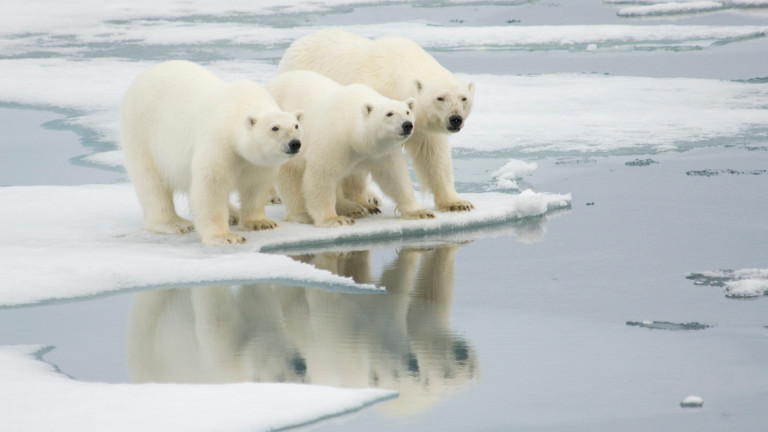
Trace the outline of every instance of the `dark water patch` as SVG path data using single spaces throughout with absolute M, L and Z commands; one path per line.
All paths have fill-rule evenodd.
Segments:
M 723 287 L 725 283 L 734 279 L 735 277 L 735 272 L 731 269 L 724 269 L 719 271 L 719 274 L 690 273 L 685 279 L 693 280 L 695 285 L 710 286 Z
M 640 167 L 645 166 L 649 166 L 653 164 L 658 164 L 659 162 L 649 158 L 645 159 L 637 159 L 625 163 L 626 166 L 635 166 Z
M 626 326 L 634 326 L 651 329 L 660 330 L 680 331 L 687 330 L 704 330 L 713 326 L 696 322 L 681 323 L 677 323 L 662 321 L 627 321 Z
M 768 171 L 764 169 L 758 170 L 744 170 L 722 169 L 705 169 L 701 170 L 695 170 L 687 171 L 686 175 L 690 176 L 707 177 L 711 177 L 721 175 L 765 175 Z

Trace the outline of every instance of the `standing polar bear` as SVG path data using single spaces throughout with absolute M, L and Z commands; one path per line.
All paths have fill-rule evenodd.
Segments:
M 121 108 L 120 137 L 125 156 L 125 164 L 143 209 L 145 229 L 159 233 L 180 234 L 196 230 L 204 243 L 242 243 L 246 238 L 229 230 L 229 220 L 239 219 L 240 230 L 273 229 L 277 224 L 266 217 L 264 208 L 280 166 L 300 150 L 299 112 L 291 114 L 281 110 L 267 91 L 255 82 L 244 80 L 226 83 L 199 65 L 184 61 L 170 61 L 156 66 L 141 74 L 131 85 L 124 96 Z M 174 191 L 188 192 L 195 224 L 180 217 L 174 209 Z M 239 192 L 241 206 L 239 218 L 229 204 L 229 194 L 235 190 Z
M 311 70 L 322 74 L 342 84 L 362 83 L 369 86 L 384 96 L 397 100 L 404 100 L 410 97 L 415 97 L 415 131 L 405 145 L 421 185 L 433 193 L 436 209 L 440 211 L 460 211 L 471 210 L 474 206 L 468 201 L 462 200 L 456 192 L 453 182 L 452 162 L 447 135 L 460 131 L 472 107 L 475 87 L 472 82 L 463 83 L 413 41 L 398 37 L 390 37 L 371 40 L 339 29 L 326 29 L 306 36 L 295 41 L 286 51 L 278 67 L 278 72 L 300 69 Z M 352 187 L 366 184 L 365 179 L 344 186 Z
M 400 150 L 402 145 L 414 130 L 413 98 L 400 102 L 385 97 L 366 86 L 359 84 L 344 86 L 315 72 L 298 70 L 280 74 L 265 86 L 283 109 L 300 110 L 304 113 L 302 138 L 304 145 L 302 153 L 280 168 L 277 185 L 286 208 L 286 220 L 329 227 L 354 224 L 354 219 L 379 210 L 368 203 L 365 189 L 355 196 L 341 192 L 342 181 L 349 176 L 366 178 L 371 173 L 384 192 L 395 201 L 402 216 L 409 219 L 432 218 L 434 214 L 417 203 L 408 172 L 407 164 Z

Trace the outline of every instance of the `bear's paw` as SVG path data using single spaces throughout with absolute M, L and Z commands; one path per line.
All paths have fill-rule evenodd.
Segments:
M 168 221 L 157 223 L 149 224 L 144 228 L 149 231 L 164 234 L 186 234 L 192 232 L 195 228 L 193 222 L 185 219 L 180 218 L 172 221 Z
M 265 217 L 264 219 L 256 219 L 248 221 L 243 221 L 239 224 L 239 228 L 242 230 L 252 231 L 267 230 L 276 228 L 279 225 L 274 221 Z
M 408 212 L 404 212 L 402 216 L 405 219 L 431 219 L 436 217 L 433 212 L 427 209 L 418 209 L 413 211 Z
M 449 211 L 453 212 L 470 211 L 474 209 L 474 205 L 471 202 L 462 200 L 454 201 L 437 205 L 438 210 L 445 212 Z
M 210 235 L 203 237 L 203 243 L 214 245 L 217 244 L 234 244 L 245 243 L 246 239 L 242 235 L 230 232 L 223 234 Z
M 355 220 L 352 218 L 344 216 L 334 216 L 336 217 L 331 217 L 321 221 L 315 223 L 316 226 L 325 227 L 335 227 L 347 225 L 351 225 L 355 224 Z

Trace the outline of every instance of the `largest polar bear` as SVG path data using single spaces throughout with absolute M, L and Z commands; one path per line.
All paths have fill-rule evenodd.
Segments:
M 241 202 L 239 228 L 245 230 L 270 229 L 277 225 L 266 217 L 264 207 L 280 166 L 300 149 L 299 111 L 293 114 L 282 111 L 268 92 L 255 82 L 244 80 L 227 83 L 197 64 L 185 61 L 169 61 L 153 67 L 136 78 L 125 94 L 121 107 L 120 140 L 124 150 L 126 168 L 135 188 L 143 210 L 145 229 L 159 233 L 180 234 L 196 229 L 204 243 L 243 243 L 245 238 L 229 231 L 230 212 L 229 197 L 231 191 L 238 190 Z M 195 224 L 180 217 L 175 210 L 173 197 L 175 191 L 188 192 Z
M 460 130 L 471 111 L 475 88 L 472 82 L 462 82 L 413 41 L 399 37 L 389 37 L 372 40 L 338 29 L 325 29 L 298 39 L 287 49 L 278 67 L 278 73 L 301 68 L 318 72 L 342 84 L 363 83 L 390 99 L 403 100 L 413 97 L 417 101 L 414 110 L 416 116 L 414 132 L 405 145 L 421 185 L 433 193 L 436 209 L 440 211 L 461 211 L 473 209 L 472 204 L 460 198 L 454 188 L 452 162 L 447 135 Z M 357 184 L 366 184 L 360 180 Z

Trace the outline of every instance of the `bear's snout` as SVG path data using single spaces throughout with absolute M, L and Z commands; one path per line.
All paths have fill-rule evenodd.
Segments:
M 401 126 L 403 131 L 401 135 L 408 135 L 412 133 L 414 125 L 411 121 L 404 121 Z
M 288 144 L 288 148 L 285 152 L 289 154 L 294 154 L 298 153 L 299 149 L 301 148 L 301 144 L 300 140 L 296 139 L 292 139 Z
M 459 115 L 453 115 L 449 117 L 449 124 L 448 129 L 453 132 L 458 132 L 461 128 L 463 122 L 463 118 Z

